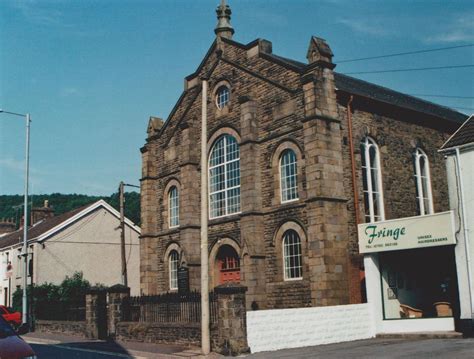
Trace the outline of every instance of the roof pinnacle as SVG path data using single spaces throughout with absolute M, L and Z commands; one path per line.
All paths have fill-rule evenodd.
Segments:
M 225 0 L 221 0 L 220 4 L 216 10 L 218 22 L 214 31 L 216 36 L 225 38 L 232 39 L 232 35 L 234 34 L 234 29 L 230 23 L 231 15 L 231 8 L 227 5 Z

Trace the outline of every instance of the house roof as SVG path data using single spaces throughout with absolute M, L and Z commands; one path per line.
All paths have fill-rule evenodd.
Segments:
M 474 145 L 474 115 L 471 115 L 459 128 L 446 142 L 441 148 L 441 150 L 445 150 L 473 143 Z
M 28 228 L 28 241 L 42 241 L 46 240 L 56 233 L 74 223 L 99 208 L 103 208 L 109 211 L 113 215 L 118 218 L 120 218 L 120 213 L 103 200 L 98 201 L 62 214 L 44 219 Z M 23 236 L 23 230 L 22 228 L 0 238 L 0 249 L 22 244 Z M 125 218 L 125 223 L 140 234 L 140 228 L 127 218 Z

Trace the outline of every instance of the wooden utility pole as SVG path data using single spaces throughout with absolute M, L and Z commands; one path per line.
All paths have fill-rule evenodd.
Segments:
M 120 219 L 121 241 L 121 258 L 122 280 L 122 284 L 126 287 L 128 287 L 127 268 L 125 248 L 125 234 L 124 211 L 124 183 L 125 182 L 121 181 L 119 187 L 120 214 Z

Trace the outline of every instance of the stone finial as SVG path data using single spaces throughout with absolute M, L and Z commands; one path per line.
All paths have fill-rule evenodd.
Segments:
M 310 42 L 307 54 L 308 63 L 310 64 L 318 61 L 322 61 L 332 63 L 333 54 L 329 46 L 325 40 L 321 38 L 315 37 L 317 36 L 312 36 Z
M 151 136 L 159 132 L 162 127 L 164 123 L 163 119 L 156 117 L 151 116 L 148 123 L 147 130 L 148 136 Z
M 218 22 L 214 31 L 216 36 L 226 38 L 231 40 L 234 33 L 234 29 L 230 23 L 231 15 L 231 11 L 230 6 L 226 4 L 225 0 L 221 0 L 221 4 L 217 7 L 216 11 L 218 20 Z

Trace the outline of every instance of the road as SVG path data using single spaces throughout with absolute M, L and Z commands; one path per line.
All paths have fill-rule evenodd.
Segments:
M 295 359 L 312 358 L 337 359 L 341 358 L 346 359 L 373 358 L 382 359 L 417 358 L 415 359 L 432 358 L 444 358 L 448 359 L 474 358 L 474 338 L 468 339 L 421 339 L 416 340 L 412 339 L 375 339 L 303 348 L 281 350 L 273 352 L 265 352 L 249 355 L 248 358 Z

